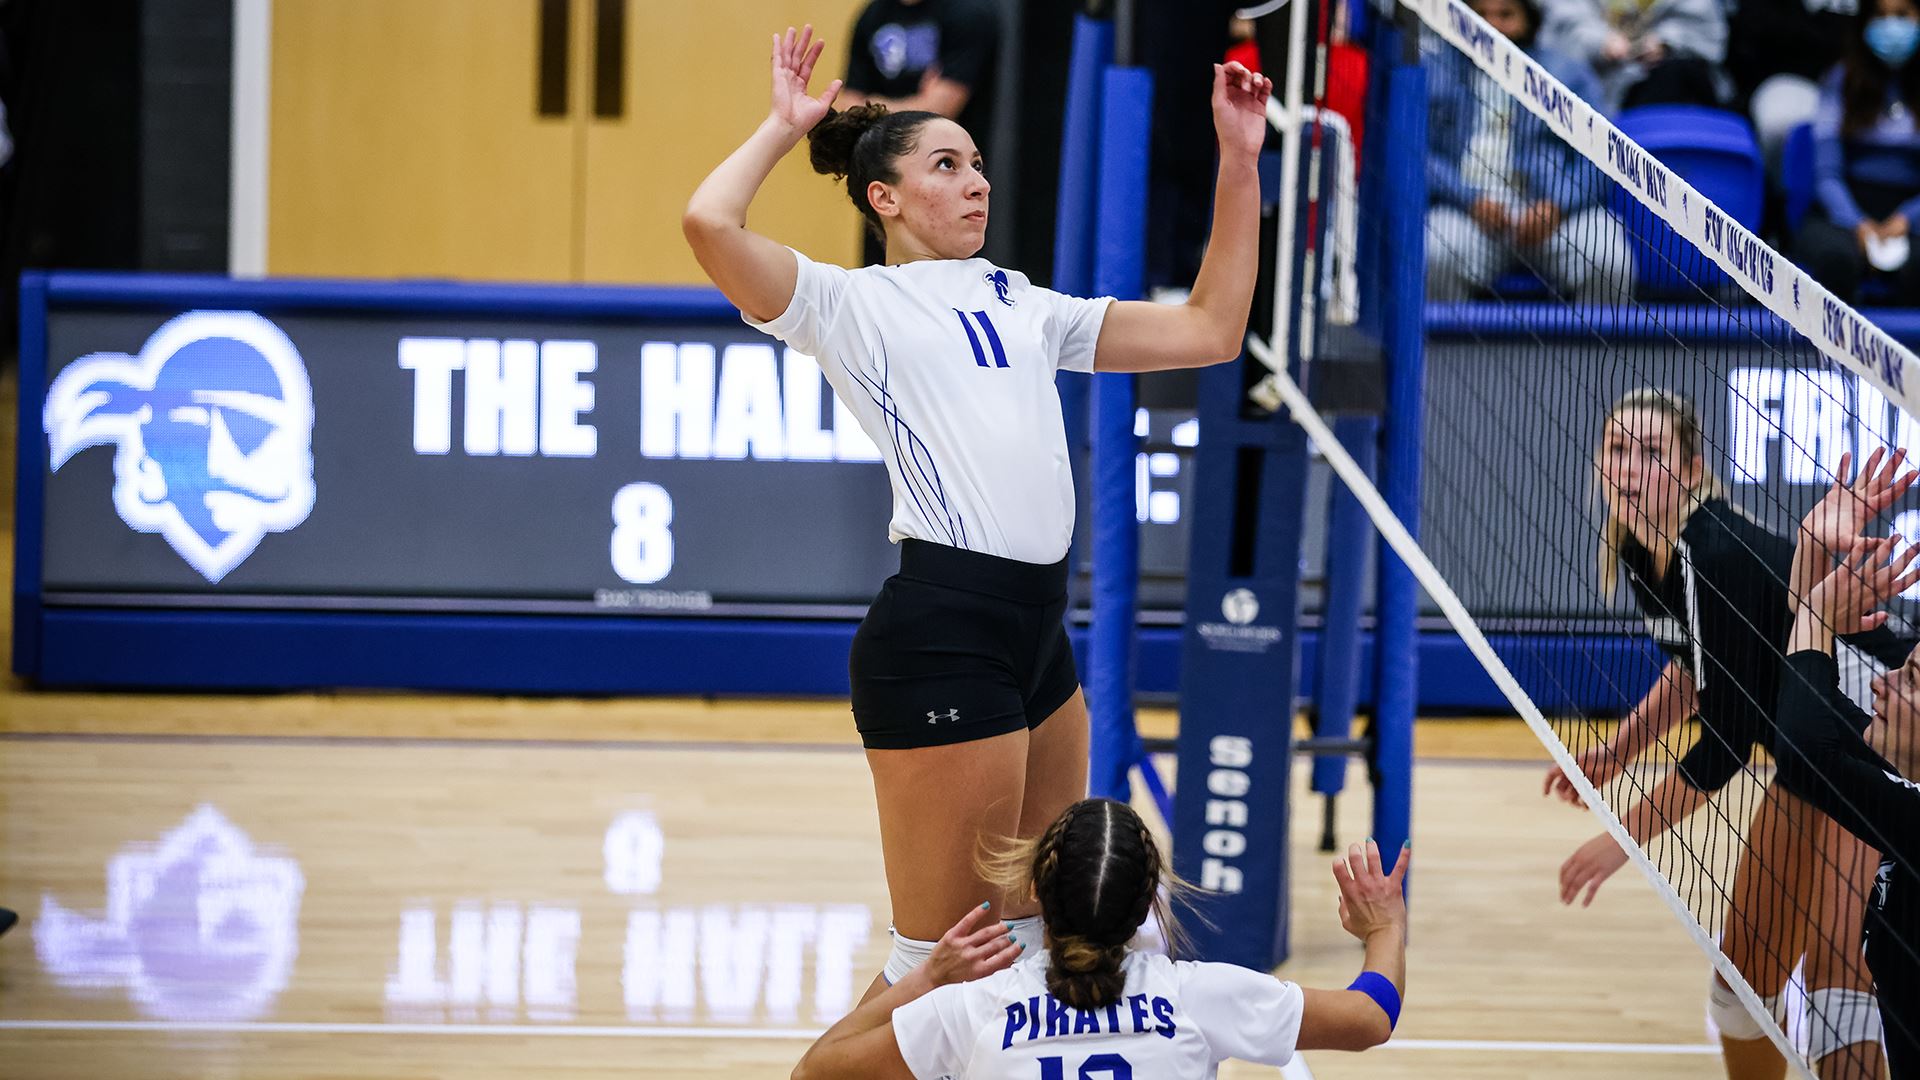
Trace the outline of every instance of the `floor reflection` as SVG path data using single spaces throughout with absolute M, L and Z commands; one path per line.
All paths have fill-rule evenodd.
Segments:
M 36 952 L 45 971 L 63 987 L 97 993 L 125 991 L 144 1014 L 160 1020 L 225 1021 L 252 1019 L 267 1013 L 287 984 L 298 949 L 298 923 L 304 880 L 297 861 L 286 856 L 257 854 L 249 837 L 212 806 L 202 806 L 156 843 L 132 843 L 107 862 L 106 914 L 97 917 L 68 908 L 49 892 L 33 929 Z

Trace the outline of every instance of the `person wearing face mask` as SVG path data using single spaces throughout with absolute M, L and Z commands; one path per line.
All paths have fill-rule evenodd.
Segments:
M 1901 538 L 1868 539 L 1859 528 L 1876 516 L 1871 465 L 1849 483 L 1844 457 L 1835 486 L 1803 527 L 1794 570 L 1796 612 L 1776 712 L 1780 774 L 1817 807 L 1881 854 L 1863 926 L 1864 954 L 1875 982 L 1883 1018 L 1887 1060 L 1893 1080 L 1920 1077 L 1920 785 L 1913 778 L 1920 777 L 1920 651 L 1873 681 L 1871 716 L 1839 690 L 1835 650 L 1836 634 L 1882 627 L 1889 617 L 1879 606 L 1920 582 L 1920 545 L 1911 545 L 1895 557 Z M 1851 518 L 1847 528 L 1823 536 L 1816 522 L 1823 508 Z
M 1795 261 L 1844 300 L 1856 301 L 1869 272 L 1885 274 L 1895 302 L 1904 306 L 1920 305 L 1920 261 L 1908 258 L 1912 222 L 1920 215 L 1920 133 L 1914 118 L 1920 111 L 1920 62 L 1913 58 L 1920 41 L 1920 9 L 1913 0 L 1874 0 L 1864 3 L 1845 59 L 1824 78 L 1814 125 L 1817 202 L 1792 242 Z
M 1218 155 L 1210 242 L 1191 296 L 1179 305 L 1068 297 L 976 256 L 985 241 L 992 185 L 970 132 L 946 116 L 871 103 L 837 112 L 838 80 L 815 98 L 807 85 L 822 48 L 808 29 L 774 36 L 770 114 L 700 185 L 682 215 L 683 234 L 702 268 L 750 324 L 816 360 L 839 400 L 883 454 L 894 499 L 889 536 L 901 545 L 901 571 L 886 582 L 853 638 L 849 658 L 852 710 L 873 778 L 894 925 L 892 952 L 870 995 L 912 972 L 959 917 L 986 895 L 1019 942 L 1039 941 L 1037 906 L 1029 895 L 1001 895 L 976 875 L 973 856 L 980 835 L 1033 837 L 1087 792 L 1089 720 L 1064 622 L 1075 494 L 1055 372 L 1133 372 L 1204 366 L 1233 360 L 1242 349 L 1258 268 L 1260 155 L 1272 83 L 1236 64 L 1213 65 L 1210 109 Z M 885 248 L 886 264 L 851 270 L 817 262 L 749 228 L 748 209 L 766 176 L 805 139 L 814 170 L 834 177 Z
M 1774 746 L 1774 711 L 1792 610 L 1788 597 L 1794 546 L 1736 509 L 1702 455 L 1706 445 L 1697 412 L 1687 399 L 1661 389 L 1639 389 L 1621 397 L 1607 415 L 1594 467 L 1606 509 L 1598 561 L 1603 592 L 1611 596 L 1623 577 L 1654 641 L 1669 659 L 1659 678 L 1607 742 L 1584 750 L 1575 759 L 1593 787 L 1606 787 L 1680 723 L 1697 718 L 1700 734 L 1672 768 L 1620 809 L 1619 821 L 1641 848 L 1684 823 L 1750 767 L 1755 749 Z M 1769 783 L 1745 827 L 1722 921 L 1721 951 L 1783 1026 L 1788 980 L 1804 956 L 1807 1052 L 1822 1080 L 1879 1076 L 1878 1018 L 1856 944 L 1875 860 L 1864 844 L 1815 811 L 1789 778 Z M 1717 972 L 1709 977 L 1707 1011 L 1721 1037 L 1723 1060 L 1731 1080 L 1777 1080 L 1785 1063 L 1762 1027 Z M 1561 901 L 1587 903 L 1629 857 L 1610 833 L 1601 833 L 1578 848 L 1560 868 Z M 1885 509 L 1913 480 L 1896 475 L 1905 456 L 1869 460 L 1860 508 Z M 1547 773 L 1545 793 L 1581 805 L 1571 780 L 1557 765 Z M 1847 641 L 1881 655 L 1887 633 L 1879 630 Z M 1822 535 L 1860 528 L 1865 520 L 1836 513 Z

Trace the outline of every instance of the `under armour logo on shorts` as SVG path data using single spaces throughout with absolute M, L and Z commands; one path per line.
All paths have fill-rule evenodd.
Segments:
M 958 721 L 958 712 L 957 708 L 947 709 L 944 713 L 933 711 L 927 711 L 928 724 L 936 724 L 943 720 L 950 723 Z

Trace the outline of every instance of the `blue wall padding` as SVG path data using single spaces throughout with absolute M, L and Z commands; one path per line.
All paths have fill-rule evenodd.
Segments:
M 836 620 L 741 620 L 584 616 L 458 616 L 404 613 L 227 612 L 196 610 L 44 608 L 45 649 L 38 669 L 22 673 L 44 686 L 129 688 L 190 686 L 226 690 L 260 690 L 355 686 L 493 693 L 848 695 L 846 656 L 856 623 Z M 1494 635 L 1490 643 L 1546 714 L 1621 715 L 1650 689 L 1662 662 L 1643 633 L 1544 638 L 1538 635 Z M 1505 700 L 1456 635 L 1432 630 L 1419 634 L 1421 699 L 1425 713 L 1506 713 Z M 1177 691 L 1182 637 L 1178 627 L 1145 627 L 1138 636 L 1138 687 L 1145 693 L 1169 695 Z M 1301 696 L 1315 693 L 1319 631 L 1301 634 Z M 1374 651 L 1370 632 L 1359 642 L 1361 685 L 1371 688 Z M 1077 653 L 1086 655 L 1090 639 L 1084 627 L 1069 630 Z M 1357 704 L 1371 708 L 1370 693 Z
M 1091 714 L 1090 793 L 1125 800 L 1130 794 L 1129 770 L 1144 756 L 1133 713 L 1139 550 L 1134 484 L 1138 440 L 1134 432 L 1135 396 L 1132 376 L 1110 374 L 1094 379 L 1091 427 L 1091 503 L 1093 523 L 1092 620 L 1086 684 Z M 1123 300 L 1139 299 L 1144 281 L 1147 192 L 1153 85 L 1151 75 L 1143 69 L 1107 68 L 1103 75 L 1093 292 Z

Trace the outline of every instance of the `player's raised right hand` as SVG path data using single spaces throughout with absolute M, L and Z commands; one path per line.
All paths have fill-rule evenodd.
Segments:
M 783 35 L 774 35 L 772 55 L 772 84 L 770 120 L 790 128 L 795 135 L 804 135 L 826 117 L 842 86 L 842 80 L 834 79 L 817 99 L 809 95 L 808 86 L 814 67 L 824 48 L 824 41 L 813 40 L 811 25 L 797 32 L 790 26 Z

